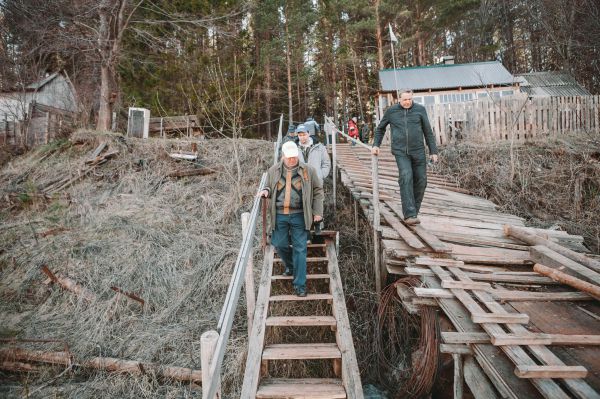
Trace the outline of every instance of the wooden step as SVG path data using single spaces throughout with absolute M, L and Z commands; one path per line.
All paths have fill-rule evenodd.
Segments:
M 308 279 L 306 280 L 319 279 L 327 279 L 331 278 L 329 274 L 307 274 L 306 278 Z M 273 275 L 272 277 L 271 275 L 271 280 L 292 280 L 293 276 Z
M 256 398 L 263 399 L 271 398 L 288 399 L 344 399 L 347 397 L 341 380 L 337 379 L 322 379 L 312 378 L 310 379 L 268 379 L 262 380 L 257 392 Z
M 325 359 L 337 359 L 341 358 L 341 353 L 336 343 L 310 343 L 308 344 L 275 344 L 266 346 L 263 351 L 262 360 L 302 360 Z
M 269 326 L 336 326 L 336 319 L 332 316 L 271 316 L 266 319 L 266 325 Z
M 269 298 L 270 301 L 299 301 L 322 300 L 332 300 L 332 294 L 309 294 L 305 297 L 300 297 L 296 295 L 276 295 Z
M 307 263 L 323 262 L 327 262 L 328 261 L 328 257 L 307 257 Z M 281 263 L 283 262 L 281 258 L 278 257 L 274 259 L 274 263 Z

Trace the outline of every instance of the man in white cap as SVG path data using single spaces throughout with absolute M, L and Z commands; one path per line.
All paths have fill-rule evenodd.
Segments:
M 306 265 L 308 233 L 313 222 L 321 222 L 323 213 L 323 191 L 322 182 L 314 168 L 299 160 L 299 151 L 297 146 L 294 142 L 290 141 L 283 144 L 282 149 L 283 156 L 280 162 L 270 168 L 267 173 L 267 184 L 258 194 L 263 197 L 271 198 L 268 215 L 269 219 L 269 230 L 271 234 L 271 243 L 276 249 L 285 266 L 284 276 L 294 276 L 292 281 L 296 294 L 301 297 L 306 297 Z

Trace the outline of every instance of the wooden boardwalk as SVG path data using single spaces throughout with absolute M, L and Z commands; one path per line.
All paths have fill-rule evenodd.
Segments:
M 273 247 L 267 246 L 257 299 L 241 398 L 310 398 L 314 399 L 363 398 L 361 382 L 345 302 L 337 259 L 335 240 L 336 232 L 325 232 L 325 244 L 309 244 L 309 253 L 307 265 L 307 297 L 298 297 L 292 294 L 291 277 L 282 276 L 283 264 L 275 255 Z M 324 372 L 325 377 L 305 376 L 301 378 L 271 377 L 270 363 L 292 361 L 289 369 L 304 370 L 298 362 L 314 361 L 327 362 L 313 368 Z M 315 329 L 331 329 L 335 338 L 327 342 L 267 342 L 271 336 L 271 341 L 291 336 L 292 340 L 301 334 L 289 334 L 289 327 L 297 331 L 302 328 Z M 279 334 L 268 334 L 274 329 L 282 329 Z M 305 310 L 305 314 L 297 315 L 300 309 Z M 301 306 L 316 303 L 317 307 Z M 324 313 L 323 308 L 330 309 Z
M 423 222 L 417 227 L 406 226 L 403 222 L 395 162 L 388 148 L 383 148 L 379 160 L 379 192 L 381 221 L 382 275 L 418 276 L 422 283 L 420 287 L 398 290 L 407 312 L 418 313 L 421 306 L 437 306 L 453 327 L 441 332 L 442 352 L 453 354 L 455 367 L 455 397 L 460 397 L 464 380 L 476 398 L 504 397 L 509 398 L 600 398 L 600 308 L 596 294 L 600 281 L 597 259 L 584 255 L 583 238 L 560 231 L 526 228 L 521 218 L 498 211 L 497 206 L 490 201 L 469 195 L 440 176 L 429 174 L 429 183 L 419 218 Z M 347 187 L 368 218 L 372 221 L 372 189 L 370 157 L 368 149 L 337 144 L 337 161 L 342 183 Z M 539 264 L 552 267 L 549 274 Z

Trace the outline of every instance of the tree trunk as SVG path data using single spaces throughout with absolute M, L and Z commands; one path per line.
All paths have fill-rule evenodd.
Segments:
M 111 74 L 109 66 L 103 64 L 101 66 L 101 78 L 100 93 L 98 117 L 96 129 L 105 131 L 110 130 L 112 119 L 111 89 Z
M 285 23 L 286 45 L 286 60 L 288 87 L 288 108 L 289 106 L 288 115 L 289 123 L 293 123 L 293 96 L 292 91 L 291 70 L 291 66 L 290 51 L 291 53 L 290 45 L 288 28 L 288 24 L 287 7 L 285 9 Z
M 381 22 L 379 12 L 380 0 L 375 0 L 374 5 L 375 10 L 376 28 L 376 37 L 377 49 L 378 61 L 379 69 L 385 69 L 384 63 L 383 52 L 382 33 Z

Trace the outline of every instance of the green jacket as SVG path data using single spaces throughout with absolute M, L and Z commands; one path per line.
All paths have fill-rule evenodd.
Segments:
M 373 147 L 379 147 L 383 139 L 387 125 L 391 123 L 391 150 L 394 155 L 402 153 L 413 153 L 424 151 L 423 137 L 427 143 L 430 154 L 437 154 L 437 148 L 435 138 L 425 109 L 421 104 L 413 103 L 412 107 L 407 109 L 403 108 L 397 103 L 388 108 L 385 113 L 376 129 Z
M 305 226 L 309 231 L 313 222 L 313 215 L 323 216 L 323 206 L 324 194 L 322 182 L 314 168 L 299 160 L 299 173 L 302 178 L 302 196 Z M 262 188 L 268 190 L 270 199 L 268 216 L 269 220 L 268 231 L 271 232 L 275 229 L 276 211 L 276 203 L 273 194 L 276 190 L 277 183 L 281 177 L 283 165 L 283 161 L 280 161 L 270 168 L 267 173 L 267 186 Z

